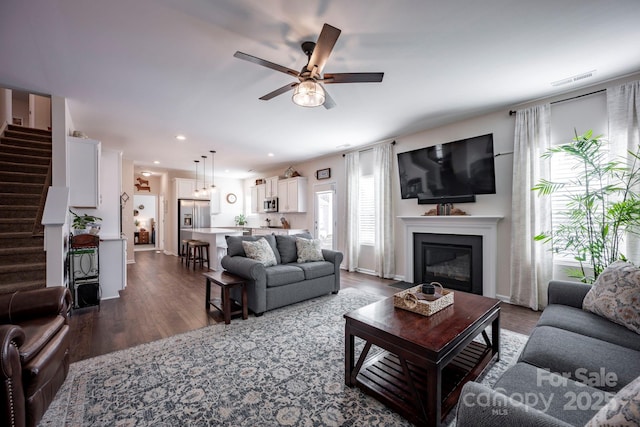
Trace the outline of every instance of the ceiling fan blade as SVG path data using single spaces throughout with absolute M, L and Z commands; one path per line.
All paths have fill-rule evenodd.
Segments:
M 271 69 L 290 75 L 294 77 L 298 77 L 299 73 L 298 71 L 288 68 L 257 57 L 243 53 L 239 51 L 235 51 L 234 57 L 248 61 Z
M 340 83 L 354 83 L 377 82 L 381 82 L 383 79 L 384 73 L 380 72 L 372 72 L 368 73 L 336 73 L 332 74 L 328 73 L 324 74 L 323 83 L 327 84 Z
M 323 104 L 323 105 L 325 108 L 326 109 L 330 109 L 335 107 L 336 105 L 335 101 L 333 99 L 326 90 L 327 89 L 323 87 L 325 94 L 325 100 Z
M 259 98 L 261 100 L 269 100 L 277 96 L 287 92 L 291 90 L 297 86 L 299 82 L 294 82 L 286 85 L 267 94 Z
M 307 71 L 313 71 L 314 67 L 317 67 L 316 73 L 321 74 L 325 64 L 341 32 L 341 30 L 325 23 L 316 43 L 316 45 L 307 66 Z

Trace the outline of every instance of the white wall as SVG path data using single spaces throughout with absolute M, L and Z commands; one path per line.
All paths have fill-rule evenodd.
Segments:
M 220 200 L 220 213 L 211 215 L 211 227 L 218 227 L 235 226 L 235 216 L 244 213 L 244 197 L 243 180 L 237 179 L 216 177 L 215 184 L 219 194 Z M 232 204 L 227 201 L 227 195 L 233 193 L 238 200 Z
M 455 205 L 472 215 L 499 215 L 505 217 L 498 224 L 498 259 L 496 293 L 507 297 L 510 293 L 511 200 L 513 149 L 513 139 L 515 123 L 515 117 L 508 114 L 509 108 L 421 132 L 396 138 L 395 153 L 490 133 L 494 134 L 494 153 L 509 153 L 495 158 L 496 178 L 496 195 L 478 195 L 476 203 L 468 203 Z M 296 216 L 296 227 L 313 229 L 313 185 L 320 183 L 335 182 L 337 194 L 338 230 L 337 248 L 344 252 L 346 247 L 345 240 L 346 231 L 344 227 L 346 215 L 344 158 L 340 154 L 311 160 L 294 166 L 302 176 L 309 177 L 308 206 L 308 214 Z M 397 169 L 397 159 L 394 155 L 393 185 L 396 192 L 393 199 L 395 216 L 412 215 L 420 215 L 435 206 L 432 205 L 418 205 L 416 199 L 402 200 L 400 196 L 399 179 Z M 551 102 L 589 93 L 593 91 L 639 79 L 640 73 L 622 79 L 541 100 L 511 107 L 518 109 L 545 102 Z M 404 243 L 400 223 L 397 219 L 395 226 L 396 232 L 396 271 L 398 278 L 404 276 Z M 592 108 L 600 108 L 592 103 L 568 101 L 562 104 L 562 110 L 572 109 L 574 118 L 593 114 Z M 316 181 L 315 174 L 316 170 L 331 167 L 331 180 Z M 260 175 L 269 176 L 274 171 L 269 171 Z M 252 183 L 247 179 L 247 189 Z

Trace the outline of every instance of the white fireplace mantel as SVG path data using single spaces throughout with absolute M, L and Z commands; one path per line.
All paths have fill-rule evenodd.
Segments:
M 413 234 L 418 233 L 469 235 L 482 236 L 483 276 L 483 295 L 495 298 L 496 293 L 497 267 L 497 225 L 503 216 L 462 216 L 452 215 L 450 216 L 398 216 L 404 226 L 405 250 L 405 281 L 413 282 L 414 243 Z

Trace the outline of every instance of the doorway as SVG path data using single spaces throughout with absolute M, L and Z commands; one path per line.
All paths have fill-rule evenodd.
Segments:
M 135 228 L 134 237 L 134 251 L 151 250 L 155 250 L 157 246 L 158 214 L 157 199 L 157 195 L 134 195 L 134 201 L 133 210 Z
M 336 198 L 335 183 L 314 186 L 314 236 L 321 241 L 321 247 L 325 249 L 336 250 L 336 230 L 337 226 L 336 221 Z

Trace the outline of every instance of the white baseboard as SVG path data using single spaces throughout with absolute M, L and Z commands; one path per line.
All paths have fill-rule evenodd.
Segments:
M 505 295 L 498 295 L 497 293 L 496 298 L 498 299 L 502 302 L 506 303 L 511 304 L 510 301 L 510 297 Z

